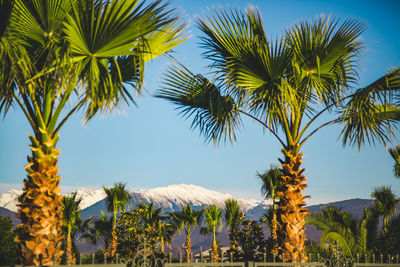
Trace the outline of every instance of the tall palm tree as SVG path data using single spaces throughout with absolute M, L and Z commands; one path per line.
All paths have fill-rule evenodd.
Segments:
M 365 208 L 363 216 L 359 222 L 350 212 L 344 212 L 335 207 L 322 207 L 321 213 L 313 214 L 307 216 L 307 224 L 315 225 L 320 230 L 322 230 L 321 239 L 321 246 L 324 247 L 327 241 L 332 241 L 337 242 L 340 247 L 343 251 L 343 254 L 352 258 L 355 259 L 357 254 L 371 256 L 376 243 L 378 222 L 377 210 L 373 208 Z
M 218 247 L 216 240 L 216 231 L 222 227 L 222 210 L 218 207 L 216 205 L 212 205 L 205 208 L 203 213 L 205 219 L 204 224 L 205 222 L 205 227 L 203 231 L 201 232 L 206 233 L 212 233 L 213 237 L 212 246 L 212 262 L 218 262 L 219 258 Z
M 400 178 L 400 145 L 396 145 L 395 147 L 391 148 L 388 150 L 394 161 L 395 161 L 393 169 L 394 176 L 397 178 Z
M 396 69 L 373 83 L 355 92 L 351 89 L 357 78 L 357 60 L 363 48 L 360 37 L 366 26 L 354 20 L 347 20 L 342 23 L 322 16 L 313 21 L 307 21 L 294 25 L 284 33 L 281 39 L 268 40 L 261 19 L 261 15 L 255 7 L 251 6 L 244 12 L 237 10 L 217 10 L 210 15 L 199 19 L 198 24 L 205 36 L 202 37 L 202 47 L 206 49 L 204 56 L 211 61 L 211 79 L 193 73 L 185 67 L 171 68 L 164 81 L 164 87 L 156 96 L 174 102 L 181 109 L 181 113 L 188 117 L 193 116 L 192 127 L 197 127 L 208 141 L 235 140 L 235 130 L 241 126 L 241 117 L 246 116 L 258 122 L 278 140 L 282 147 L 283 158 L 279 159 L 282 172 L 282 188 L 276 193 L 279 198 L 277 223 L 278 242 L 280 253 L 284 253 L 285 258 L 293 257 L 293 261 L 299 261 L 305 253 L 305 217 L 308 213 L 305 205 L 303 191 L 307 186 L 304 172 L 301 148 L 314 134 L 324 127 L 337 123 L 343 123 L 343 142 L 360 145 L 377 140 L 384 142 L 390 138 L 399 113 L 396 106 L 391 105 L 392 97 L 387 97 L 400 87 L 400 67 Z M 334 110 L 340 111 L 338 118 L 318 124 L 320 116 Z
M 76 198 L 77 194 L 76 192 L 69 196 L 64 196 L 62 200 L 63 214 L 63 219 L 66 225 L 66 241 L 65 245 L 66 249 L 66 255 L 68 260 L 67 263 L 68 265 L 76 263 L 76 258 L 73 252 L 72 240 L 71 236 L 72 232 L 77 230 L 80 219 L 81 210 L 79 208 L 80 203 L 82 200 L 82 198 Z
M 85 110 L 85 121 L 91 119 L 98 112 L 105 112 L 116 108 L 122 104 L 132 102 L 134 94 L 141 92 L 145 62 L 170 50 L 185 39 L 181 33 L 183 27 L 171 11 L 160 0 L 147 4 L 141 3 L 137 0 L 113 0 L 109 1 L 89 0 L 72 1 L 68 0 L 24 0 L 6 1 L 2 0 L 1 13 L 11 14 L 7 22 L 1 21 L 0 38 L 1 49 L 0 56 L 0 112 L 6 114 L 11 106 L 16 106 L 21 109 L 32 129 L 32 135 L 29 136 L 32 155 L 28 157 L 28 163 L 25 167 L 28 175 L 24 182 L 23 193 L 20 199 L 19 216 L 22 222 L 18 227 L 18 240 L 21 244 L 25 265 L 39 265 L 41 256 L 43 265 L 57 265 L 63 252 L 60 248 L 62 241 L 62 210 L 57 162 L 60 151 L 56 149 L 60 130 L 72 115 L 79 109 Z M 4 9 L 3 3 L 13 3 L 11 13 L 10 8 Z M 7 46 L 12 48 L 4 52 Z
M 225 203 L 225 209 L 224 207 L 225 213 L 224 218 L 228 228 L 230 229 L 230 251 L 232 251 L 236 256 L 238 252 L 238 247 L 236 237 L 239 226 L 244 217 L 244 213 L 241 211 L 237 200 L 232 198 L 230 199 L 226 199 L 224 203 Z
M 185 248 L 185 261 L 190 264 L 191 261 L 191 247 L 192 249 L 191 240 L 191 235 L 192 231 L 201 221 L 203 210 L 193 210 L 189 203 L 179 212 L 170 213 L 171 218 L 173 222 L 176 226 L 178 231 L 184 230 L 186 235 Z
M 278 249 L 277 238 L 278 240 L 277 231 L 277 204 L 279 200 L 277 193 L 280 189 L 281 184 L 282 180 L 281 178 L 282 174 L 278 166 L 274 166 L 272 165 L 269 170 L 261 174 L 257 172 L 257 176 L 261 179 L 262 183 L 261 191 L 265 198 L 266 199 L 272 199 L 271 212 L 272 218 L 269 218 L 270 224 L 271 237 L 273 242 L 273 248 L 271 252 L 274 254 L 278 253 Z
M 383 216 L 383 226 L 384 232 L 387 232 L 387 227 L 389 218 L 395 213 L 397 204 L 400 203 L 400 198 L 397 198 L 395 195 L 392 191 L 390 186 L 380 186 L 382 187 L 375 188 L 373 192 L 371 193 L 371 197 L 373 197 L 375 201 L 375 205 L 380 215 Z
M 103 189 L 106 194 L 106 204 L 108 212 L 112 213 L 112 235 L 111 240 L 109 246 L 106 251 L 108 257 L 113 258 L 116 252 L 117 248 L 117 242 L 116 227 L 117 213 L 123 211 L 130 197 L 129 193 L 126 191 L 125 187 L 126 185 L 120 182 L 115 184 L 114 187 L 110 188 L 103 186 Z

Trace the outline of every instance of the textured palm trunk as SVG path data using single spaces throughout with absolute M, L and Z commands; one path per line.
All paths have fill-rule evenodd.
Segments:
M 19 198 L 18 210 L 19 212 L 18 216 L 21 220 L 21 224 L 17 226 L 18 237 L 15 240 L 21 244 L 21 250 L 25 265 L 59 265 L 63 252 L 61 249 L 63 236 L 62 231 L 63 222 L 62 219 L 62 208 L 59 181 L 57 162 L 59 151 L 54 149 L 58 140 L 58 136 L 52 139 L 44 130 L 41 130 L 40 138 L 29 136 L 32 143 L 30 147 L 32 152 L 32 157 L 28 157 L 28 163 L 25 167 L 28 174 L 27 179 L 24 180 L 23 193 Z
M 118 242 L 116 232 L 116 228 L 113 224 L 112 236 L 110 242 L 109 248 L 106 254 L 112 264 L 112 262 L 117 250 L 117 246 Z
M 272 254 L 277 254 L 278 252 L 278 246 L 277 225 L 277 214 L 276 207 L 275 207 L 274 208 L 273 213 L 273 217 L 271 223 L 271 236 L 273 243 L 273 247 L 271 251 Z M 275 205 L 274 203 L 274 207 Z
M 165 241 L 161 240 L 161 253 L 164 254 L 165 254 L 164 242 Z
M 66 246 L 66 252 L 67 262 L 68 266 L 70 264 L 74 264 L 73 261 L 72 244 L 71 238 L 69 233 L 68 235 L 67 233 Z
M 305 217 L 308 213 L 308 210 L 304 208 L 305 204 L 304 199 L 307 197 L 302 195 L 302 191 L 307 187 L 306 182 L 306 178 L 302 174 L 305 169 L 300 167 L 302 163 L 302 153 L 298 153 L 298 150 L 294 149 L 288 150 L 282 148 L 282 151 L 285 156 L 285 160 L 280 160 L 282 168 L 283 176 L 282 175 L 283 184 L 282 188 L 277 194 L 279 200 L 277 214 L 277 228 L 278 246 L 285 259 L 291 259 L 295 262 L 306 262 L 307 260 L 305 245 Z
M 190 234 L 187 234 L 186 237 L 186 241 L 185 246 L 186 244 L 185 255 L 185 260 L 187 263 L 191 263 L 191 243 Z
M 212 245 L 212 262 L 216 263 L 217 261 L 218 263 L 219 259 L 218 246 L 216 241 L 214 237 Z

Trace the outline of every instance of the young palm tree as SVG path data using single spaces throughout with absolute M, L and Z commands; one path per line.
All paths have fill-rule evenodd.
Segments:
M 170 213 L 171 218 L 178 231 L 184 230 L 186 235 L 185 250 L 185 261 L 190 264 L 191 260 L 191 247 L 192 249 L 191 240 L 191 230 L 199 224 L 201 220 L 203 211 L 202 210 L 194 211 L 190 205 L 191 204 L 187 204 L 180 212 Z
M 365 208 L 363 216 L 358 222 L 351 213 L 342 211 L 335 207 L 323 207 L 321 213 L 309 215 L 307 217 L 307 224 L 315 225 L 320 230 L 322 230 L 321 241 L 321 246 L 324 247 L 327 241 L 332 241 L 337 242 L 340 247 L 343 251 L 343 254 L 354 259 L 357 254 L 371 256 L 376 243 L 377 237 L 378 218 L 377 210 L 373 208 Z
M 395 162 L 394 165 L 393 169 L 394 175 L 396 178 L 400 178 L 400 145 L 398 145 L 392 148 L 389 148 L 389 152 Z
M 241 124 L 241 116 L 246 116 L 258 122 L 278 140 L 282 147 L 283 158 L 281 160 L 282 186 L 276 194 L 280 200 L 278 206 L 277 230 L 279 251 L 287 257 L 299 262 L 301 254 L 305 255 L 305 217 L 308 213 L 305 205 L 303 191 L 307 186 L 304 172 L 301 148 L 315 133 L 324 127 L 337 123 L 343 123 L 344 127 L 342 134 L 344 143 L 361 144 L 378 140 L 384 142 L 391 137 L 398 109 L 389 102 L 393 98 L 387 97 L 400 87 L 400 67 L 394 70 L 370 85 L 353 93 L 351 86 L 357 79 L 357 60 L 363 48 L 360 38 L 365 26 L 357 21 L 347 20 L 342 23 L 322 16 L 312 22 L 307 21 L 293 26 L 283 34 L 282 38 L 274 41 L 268 40 L 261 21 L 261 15 L 256 8 L 251 6 L 244 12 L 237 10 L 218 10 L 209 16 L 199 20 L 198 25 L 205 35 L 202 39 L 202 45 L 206 50 L 205 57 L 211 60 L 212 81 L 201 75 L 196 75 L 184 67 L 171 69 L 165 79 L 164 88 L 156 95 L 178 105 L 184 115 L 194 117 L 191 127 L 198 127 L 201 133 L 216 143 L 222 139 L 235 140 L 235 131 Z M 315 125 L 322 114 L 335 110 L 342 111 L 337 119 Z
M 389 218 L 395 213 L 397 204 L 400 203 L 400 199 L 396 197 L 394 193 L 392 191 L 390 185 L 389 187 L 385 186 L 380 186 L 382 187 L 375 188 L 373 192 L 371 193 L 371 197 L 373 197 L 375 201 L 375 205 L 379 213 L 379 215 L 383 216 L 383 228 L 385 234 L 387 231 L 387 227 Z
M 73 252 L 73 246 L 72 241 L 71 234 L 77 230 L 80 219 L 80 215 L 81 211 L 79 208 L 80 203 L 82 200 L 82 198 L 76 198 L 77 193 L 76 192 L 69 196 L 64 196 L 62 200 L 63 214 L 63 219 L 66 225 L 66 250 L 65 252 L 68 260 L 67 265 L 76 264 L 76 258 Z
M 110 245 L 112 237 L 113 223 L 113 217 L 107 218 L 103 211 L 101 211 L 101 218 L 96 219 L 92 217 L 86 221 L 84 226 L 83 224 L 83 231 L 81 239 L 86 239 L 89 243 L 93 245 L 97 245 L 100 240 L 102 245 L 106 250 Z
M 228 228 L 230 229 L 230 251 L 232 251 L 236 256 L 238 252 L 238 249 L 236 237 L 239 226 L 244 217 L 244 213 L 242 212 L 241 211 L 237 200 L 232 198 L 233 199 L 226 199 L 225 202 L 225 213 L 224 218 Z
M 271 166 L 269 170 L 263 173 L 264 174 L 257 173 L 257 176 L 261 179 L 262 183 L 261 191 L 265 198 L 266 199 L 272 199 L 271 212 L 272 218 L 269 218 L 270 224 L 269 222 L 270 228 L 271 236 L 273 243 L 273 248 L 271 252 L 274 254 L 278 253 L 278 249 L 277 238 L 278 240 L 277 231 L 277 204 L 279 200 L 277 193 L 280 189 L 282 172 L 279 170 L 278 166 Z
M 116 227 L 117 213 L 123 211 L 130 197 L 129 193 L 125 189 L 126 184 L 120 183 L 116 183 L 113 188 L 108 188 L 104 186 L 102 187 L 106 194 L 106 203 L 107 209 L 112 215 L 112 235 L 111 240 L 109 246 L 106 251 L 108 257 L 113 258 L 116 252 L 117 248 L 117 242 Z
M 57 265 L 63 252 L 60 248 L 62 241 L 62 210 L 57 162 L 60 151 L 56 149 L 60 130 L 72 115 L 79 109 L 85 110 L 85 120 L 91 119 L 98 111 L 105 112 L 132 101 L 134 93 L 140 93 L 145 62 L 168 51 L 184 40 L 181 32 L 183 27 L 161 1 L 147 4 L 141 3 L 137 0 L 113 0 L 109 1 L 89 0 L 76 1 L 64 0 L 18 0 L 12 1 L 2 0 L 1 16 L 0 43 L 2 48 L 0 54 L 0 112 L 6 114 L 11 106 L 19 106 L 33 130 L 29 137 L 32 154 L 28 159 L 28 163 L 25 167 L 28 175 L 24 182 L 23 193 L 20 199 L 19 216 L 22 222 L 18 227 L 18 238 L 26 265 L 39 265 L 41 256 L 43 265 Z M 5 2 L 7 7 L 3 9 Z
M 159 218 L 157 222 L 156 221 L 155 227 L 159 240 L 157 247 L 160 246 L 160 252 L 164 254 L 165 254 L 165 244 L 169 246 L 171 249 L 172 239 L 173 237 L 176 232 L 176 228 L 174 224 L 164 220 L 167 218 L 160 219 Z
M 208 233 L 212 233 L 213 235 L 212 248 L 212 262 L 218 262 L 219 258 L 218 247 L 216 240 L 216 231 L 222 227 L 222 210 L 218 207 L 216 205 L 212 205 L 205 208 L 203 214 L 204 214 L 205 222 L 205 228 L 202 228 L 202 232 L 208 234 Z

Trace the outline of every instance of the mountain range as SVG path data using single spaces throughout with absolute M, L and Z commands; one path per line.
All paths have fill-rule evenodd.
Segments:
M 232 198 L 231 195 L 218 192 L 194 185 L 182 184 L 130 192 L 131 198 L 128 203 L 126 209 L 128 210 L 134 207 L 138 203 L 148 203 L 153 202 L 156 207 L 163 207 L 164 212 L 172 212 L 181 210 L 188 202 L 195 209 L 200 209 L 212 204 L 216 205 L 223 208 L 225 199 Z M 91 216 L 100 216 L 102 210 L 107 214 L 106 209 L 105 193 L 102 189 L 94 190 L 86 188 L 81 188 L 77 190 L 77 196 L 82 198 L 80 206 L 82 218 L 87 218 Z M 340 207 L 342 210 L 351 212 L 357 217 L 361 217 L 365 206 L 371 205 L 373 201 L 369 199 L 352 199 L 324 204 L 308 206 L 311 213 L 320 211 L 321 207 L 329 205 Z M 20 220 L 16 217 L 18 197 L 23 191 L 13 189 L 0 196 L 0 216 L 5 216 L 10 217 L 14 224 L 18 224 Z M 264 201 L 238 199 L 239 204 L 247 219 L 258 220 L 268 208 L 270 202 Z M 211 236 L 205 237 L 201 235 L 198 229 L 193 232 L 192 237 L 193 250 L 195 253 L 202 248 L 208 248 L 211 243 Z M 314 226 L 307 226 L 307 239 L 314 241 L 319 241 L 320 233 Z M 224 226 L 218 236 L 221 245 L 228 246 L 229 242 L 228 232 Z M 184 238 L 183 234 L 179 234 L 174 239 L 172 246 L 173 251 L 180 251 L 180 247 L 184 242 Z M 80 246 L 82 252 L 90 252 L 94 248 L 82 243 Z

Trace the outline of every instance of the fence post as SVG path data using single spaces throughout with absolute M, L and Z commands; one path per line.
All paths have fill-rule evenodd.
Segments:
M 230 260 L 232 264 L 233 262 L 233 253 L 231 250 L 230 255 Z
M 267 253 L 265 251 L 263 254 L 263 259 L 264 263 L 268 260 L 266 259 L 267 257 Z
M 359 254 L 357 252 L 356 257 L 356 262 L 359 263 Z
M 317 253 L 317 261 L 319 264 L 320 260 L 320 255 L 321 254 Z
M 372 263 L 376 263 L 375 254 L 372 254 Z
M 282 255 L 282 262 L 285 262 L 285 257 L 283 252 Z
M 173 253 L 169 252 L 169 263 L 172 263 L 172 254 Z
M 383 254 L 380 254 L 380 262 L 382 265 L 383 261 Z
M 82 255 L 83 254 L 79 253 L 79 265 L 82 265 Z
M 212 255 L 213 257 L 212 253 L 213 255 L 212 250 L 209 251 L 210 263 L 212 263 Z
M 273 253 L 273 261 L 275 264 L 276 253 Z
M 389 253 L 388 256 L 388 263 L 391 264 L 391 258 Z
M 56 257 L 53 253 L 52 261 L 53 259 L 53 264 L 56 265 Z
M 397 253 L 396 258 L 396 263 L 399 264 L 399 255 Z
M 105 252 L 104 253 L 103 255 L 104 259 L 104 264 L 108 263 L 107 262 L 107 256 Z
M 311 253 L 308 254 L 309 262 L 313 261 L 312 260 L 311 255 Z
M 119 262 L 119 255 L 120 254 L 116 253 L 116 264 L 120 263 Z
M 92 264 L 95 264 L 95 255 L 92 251 Z
M 364 257 L 365 264 L 366 263 L 370 262 L 369 261 L 367 254 L 365 254 Z
M 179 252 L 179 263 L 182 263 L 182 254 L 183 253 Z

